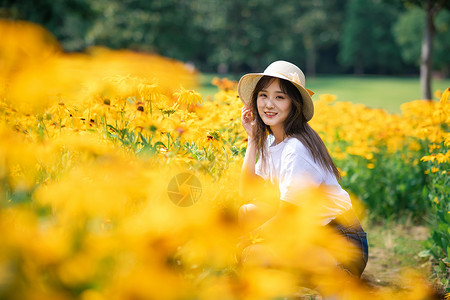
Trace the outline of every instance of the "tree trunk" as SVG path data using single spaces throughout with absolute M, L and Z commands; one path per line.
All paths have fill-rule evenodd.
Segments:
M 316 50 L 315 43 L 312 37 L 308 35 L 304 40 L 306 49 L 306 72 L 308 77 L 315 77 L 316 73 Z
M 428 100 L 432 99 L 431 89 L 432 63 L 433 43 L 434 33 L 434 27 L 432 5 L 432 0 L 427 0 L 425 5 L 426 21 L 425 31 L 422 43 L 421 55 L 420 72 L 420 78 L 422 94 L 422 99 Z
M 364 66 L 362 58 L 360 53 L 356 53 L 355 55 L 354 66 L 354 75 L 358 76 L 362 76 L 364 73 Z

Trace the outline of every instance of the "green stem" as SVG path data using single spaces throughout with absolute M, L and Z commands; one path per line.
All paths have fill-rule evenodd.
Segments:
M 38 119 L 39 122 L 43 128 L 45 133 L 47 134 L 47 138 L 49 138 L 49 134 L 44 122 L 43 121 L 43 117 L 41 116 L 39 116 Z
M 149 102 L 150 110 L 150 114 L 152 117 L 152 98 L 151 96 Z
M 170 148 L 170 133 L 166 133 L 168 139 L 167 144 L 167 150 L 171 149 Z

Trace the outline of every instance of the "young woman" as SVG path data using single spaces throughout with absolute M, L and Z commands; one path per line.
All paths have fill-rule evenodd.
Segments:
M 348 272 L 359 277 L 365 268 L 368 257 L 368 248 L 366 235 L 353 212 L 350 197 L 339 185 L 340 174 L 320 137 L 308 124 L 314 113 L 314 107 L 311 97 L 313 93 L 305 88 L 305 78 L 303 73 L 297 66 L 285 61 L 276 61 L 267 67 L 263 73 L 252 73 L 244 75 L 238 83 L 238 94 L 244 105 L 242 109 L 241 122 L 248 135 L 248 144 L 242 168 L 240 193 L 245 194 L 250 182 L 261 178 L 279 188 L 280 201 L 277 213 L 272 215 L 264 214 L 264 208 L 256 204 L 247 204 L 242 206 L 239 211 L 240 224 L 247 225 L 248 230 L 252 226 L 258 226 L 254 232 L 262 233 L 284 215 L 282 211 L 288 211 L 295 207 L 301 207 L 306 201 L 308 186 L 322 187 L 326 194 L 327 202 L 319 204 L 323 207 L 319 217 L 323 225 L 331 228 L 355 245 L 358 253 L 349 262 L 341 263 L 337 260 L 336 264 Z M 309 230 L 303 229 L 289 228 L 294 235 L 296 230 Z M 248 245 L 243 242 L 240 249 L 244 249 Z

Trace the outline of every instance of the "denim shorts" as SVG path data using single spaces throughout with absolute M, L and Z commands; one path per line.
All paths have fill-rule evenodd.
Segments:
M 367 236 L 353 210 L 349 210 L 336 218 L 326 225 L 334 229 L 339 235 L 343 236 L 346 240 L 354 245 L 349 251 L 352 251 L 350 260 L 339 264 L 344 270 L 355 276 L 360 277 L 366 267 L 368 259 L 368 247 Z

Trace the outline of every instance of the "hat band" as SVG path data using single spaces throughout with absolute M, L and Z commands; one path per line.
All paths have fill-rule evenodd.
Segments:
M 304 87 L 304 84 L 301 83 L 300 80 L 298 73 L 296 72 L 289 73 L 289 76 L 285 74 L 280 72 L 275 72 L 283 76 L 289 80 L 294 82 L 298 84 L 303 87 Z
M 289 73 L 290 76 L 287 76 L 286 74 L 279 72 L 275 72 L 275 73 L 280 75 L 284 77 L 288 80 L 296 83 L 305 89 L 308 93 L 311 96 L 315 94 L 314 92 L 304 87 L 304 86 L 300 81 L 300 79 L 298 73 L 296 72 Z

